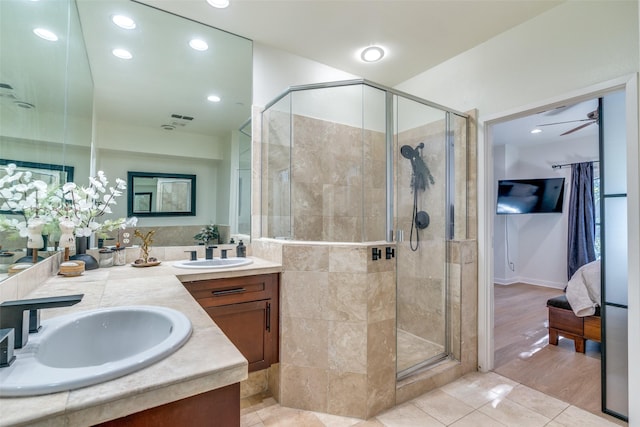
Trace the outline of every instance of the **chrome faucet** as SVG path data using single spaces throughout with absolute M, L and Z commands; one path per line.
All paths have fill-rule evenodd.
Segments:
M 14 348 L 21 348 L 27 343 L 29 333 L 36 333 L 40 328 L 40 309 L 63 307 L 75 305 L 82 300 L 84 294 L 42 298 L 9 301 L 6 301 L 0 304 L 0 329 L 14 329 Z

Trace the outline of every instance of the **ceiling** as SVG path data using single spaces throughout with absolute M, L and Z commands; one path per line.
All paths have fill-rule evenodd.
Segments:
M 562 3 L 564 0 L 360 0 L 231 0 L 231 5 L 226 10 L 209 7 L 204 0 L 142 0 L 142 2 L 242 36 L 253 40 L 339 69 L 387 86 L 394 86 Z M 389 51 L 380 63 L 364 63 L 355 57 L 358 50 L 372 44 L 379 44 Z
M 524 117 L 492 125 L 492 141 L 494 145 L 513 145 L 517 146 L 547 144 L 561 141 L 566 142 L 574 140 L 584 140 L 598 137 L 598 125 L 589 119 L 588 114 L 598 109 L 598 99 L 593 99 L 575 104 L 566 105 Z M 565 135 L 561 135 L 582 125 L 587 126 Z M 532 134 L 531 130 L 538 128 L 541 132 Z
M 191 19 L 284 51 L 319 62 L 384 85 L 394 86 L 560 4 L 564 0 L 409 0 L 295 0 L 232 0 L 228 9 L 213 9 L 203 0 L 140 0 L 139 2 Z M 114 123 L 148 124 L 159 129 L 175 113 L 196 117 L 182 131 L 205 134 L 227 134 L 248 119 L 251 102 L 250 74 L 242 76 L 242 84 L 231 81 L 223 86 L 234 86 L 234 96 L 221 94 L 233 111 L 216 111 L 210 103 L 202 101 L 201 89 L 209 90 L 222 80 L 215 74 L 220 68 L 220 64 L 190 64 L 189 59 L 167 49 L 171 42 L 168 30 L 179 25 L 163 22 L 171 17 L 154 16 L 163 32 L 141 30 L 133 33 L 127 43 L 142 43 L 137 52 L 164 52 L 164 62 L 152 65 L 154 72 L 126 69 L 108 53 L 116 40 L 113 26 L 108 20 L 114 6 L 123 10 L 143 6 L 127 0 L 77 0 L 96 89 L 96 109 L 100 116 Z M 43 87 L 33 86 L 32 92 L 37 98 L 22 97 L 38 106 L 35 111 L 47 111 L 58 106 L 62 97 L 51 90 L 50 79 L 46 74 L 51 68 L 38 66 L 29 68 L 37 76 L 30 80 L 43 83 Z M 368 64 L 356 59 L 356 52 L 361 48 L 374 43 L 384 46 L 389 51 L 380 63 Z M 3 49 L 4 65 L 0 77 L 19 88 L 29 86 L 21 81 L 20 70 L 13 70 L 8 66 L 15 63 Z M 23 30 L 30 31 L 35 9 L 46 11 L 44 2 L 27 2 L 25 15 L 13 20 Z M 38 43 L 32 35 L 25 34 L 22 47 L 12 52 L 20 59 L 25 52 L 39 52 L 23 43 Z M 235 49 L 232 44 L 223 54 L 230 59 L 224 64 L 239 64 L 241 59 L 233 55 Z M 147 88 L 145 96 L 136 95 L 137 90 Z M 225 33 L 219 36 L 246 41 Z M 247 70 L 251 69 L 251 57 L 249 52 Z M 182 98 L 193 91 L 193 97 Z M 21 5 L 26 2 L 6 2 Z
M 224 137 L 239 128 L 250 116 L 252 89 L 251 85 L 252 49 L 250 41 L 131 1 L 123 0 L 94 1 L 80 0 L 77 4 L 95 87 L 96 113 L 101 119 L 116 125 L 127 124 L 157 129 L 161 128 L 195 134 Z M 111 17 L 117 14 L 123 14 L 135 20 L 137 27 L 132 30 L 123 30 L 112 24 Z M 200 52 L 188 47 L 187 42 L 191 37 L 205 40 L 210 46 L 208 50 Z M 121 60 L 110 53 L 114 47 L 126 48 L 134 54 L 133 60 Z M 222 101 L 215 103 L 206 100 L 208 95 L 218 95 Z

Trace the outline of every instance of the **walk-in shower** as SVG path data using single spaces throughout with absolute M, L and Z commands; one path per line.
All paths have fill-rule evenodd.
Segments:
M 261 154 L 261 237 L 313 243 L 374 243 L 392 248 L 385 255 L 395 257 L 395 268 L 388 278 L 395 281 L 396 361 L 396 377 L 402 378 L 444 359 L 460 359 L 460 295 L 458 271 L 451 267 L 450 242 L 467 238 L 467 115 L 419 98 L 363 80 L 292 87 L 266 107 L 262 115 Z

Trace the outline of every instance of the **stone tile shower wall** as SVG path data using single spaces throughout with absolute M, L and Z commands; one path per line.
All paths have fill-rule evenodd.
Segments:
M 271 259 L 281 259 L 283 270 L 281 281 L 281 332 L 279 377 L 280 381 L 276 398 L 284 406 L 366 419 L 394 405 L 396 389 L 396 341 L 394 260 L 371 261 L 371 244 L 319 244 L 266 241 L 262 239 L 252 244 L 255 255 Z
M 267 157 L 266 187 L 263 182 L 263 200 L 270 214 L 264 219 L 268 237 L 289 237 L 295 240 L 354 242 L 383 240 L 385 236 L 385 217 L 386 191 L 385 187 L 386 165 L 385 137 L 383 133 L 366 130 L 360 128 L 298 115 L 292 116 L 293 124 L 289 126 L 289 114 L 268 111 L 268 128 L 263 147 Z

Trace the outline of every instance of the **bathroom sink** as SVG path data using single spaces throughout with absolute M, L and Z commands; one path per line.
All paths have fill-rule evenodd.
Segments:
M 43 322 L 39 333 L 30 334 L 28 344 L 24 348 L 15 351 L 16 360 L 10 367 L 0 368 L 0 396 L 28 396 L 45 394 L 74 389 L 107 381 L 142 369 L 166 357 L 181 347 L 191 336 L 191 323 L 185 315 L 175 310 L 157 306 L 126 306 L 92 310 L 57 317 Z
M 175 267 L 182 268 L 205 269 L 236 267 L 250 264 L 254 261 L 250 259 L 242 257 L 231 257 L 229 258 L 202 259 L 191 261 L 180 261 L 173 264 Z

